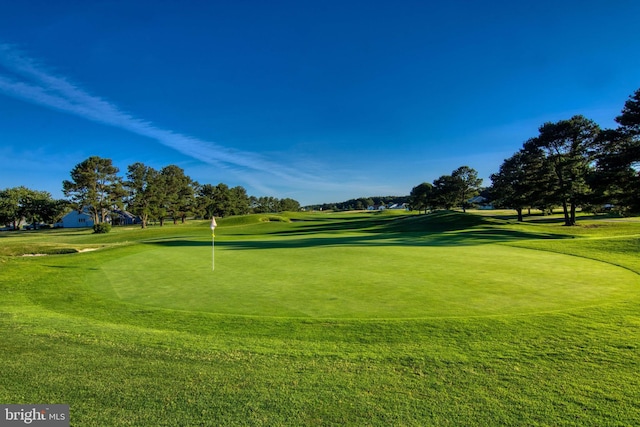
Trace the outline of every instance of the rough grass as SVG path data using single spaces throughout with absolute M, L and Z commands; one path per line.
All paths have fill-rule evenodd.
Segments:
M 353 260 L 342 266 L 343 290 L 336 281 L 336 297 L 345 300 L 358 284 L 350 279 L 359 269 L 375 271 L 383 255 L 392 254 L 399 271 L 387 277 L 376 273 L 381 282 L 400 276 L 396 294 L 377 297 L 391 305 L 401 300 L 403 283 L 413 276 L 429 279 L 421 251 L 455 264 L 449 275 L 429 283 L 435 295 L 438 283 L 451 294 L 430 305 L 432 313 L 408 320 L 401 308 L 388 310 L 379 302 L 380 318 L 371 318 L 371 303 L 362 319 L 352 313 L 376 295 L 365 292 L 344 305 L 341 316 L 322 317 L 333 304 L 315 302 L 316 313 L 283 313 L 282 302 L 288 295 L 274 293 L 272 302 L 253 305 L 262 312 L 250 316 L 187 308 L 208 298 L 193 289 L 192 273 L 182 265 L 211 243 L 206 223 L 138 229 L 117 229 L 102 237 L 79 231 L 51 230 L 34 233 L 0 234 L 0 365 L 0 401 L 10 403 L 70 403 L 72 425 L 527 425 L 634 425 L 640 417 L 640 352 L 640 303 L 637 290 L 639 224 L 584 217 L 578 227 L 563 227 L 551 220 L 510 225 L 510 219 L 443 213 L 429 217 L 364 214 L 304 215 L 291 222 L 221 220 L 216 235 L 218 270 L 229 262 L 247 277 L 235 281 L 245 291 L 259 276 L 264 290 L 295 281 L 311 266 L 289 261 L 307 250 L 311 259 L 334 252 L 332 261 Z M 538 282 L 539 301 L 521 297 L 521 311 L 498 303 L 490 314 L 491 297 L 479 303 L 480 314 L 470 309 L 469 287 L 455 279 L 485 273 L 484 282 L 490 282 L 492 272 L 528 287 L 552 263 L 603 275 L 589 284 L 555 272 Z M 129 267 L 146 262 L 167 267 L 147 283 L 149 290 L 169 276 L 176 286 L 188 286 L 182 293 L 170 288 L 165 299 L 159 289 L 152 304 L 141 300 L 145 293 L 135 290 L 129 299 L 112 283 L 125 283 L 129 275 L 118 272 L 118 262 Z M 14 256 L 47 246 L 99 249 L 91 252 L 35 257 Z M 226 292 L 227 306 L 246 307 L 251 304 L 231 287 Z M 517 288 L 501 283 L 491 285 L 514 293 Z M 288 305 L 303 306 L 305 298 L 293 298 Z M 556 304 L 553 310 L 530 310 L 545 304 Z M 550 260 L 527 271 L 534 259 Z M 608 277 L 619 274 L 623 277 L 614 287 Z M 263 256 L 273 263 L 260 269 Z M 173 260 L 171 252 L 188 254 Z M 504 268 L 506 261 L 526 257 Z

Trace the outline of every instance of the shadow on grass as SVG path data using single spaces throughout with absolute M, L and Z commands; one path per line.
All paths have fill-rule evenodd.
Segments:
M 256 249 L 301 248 L 337 246 L 442 246 L 463 246 L 510 242 L 522 240 L 559 239 L 572 237 L 555 233 L 546 233 L 532 230 L 526 231 L 505 227 L 505 223 L 496 219 L 447 211 L 425 215 L 404 216 L 398 217 L 375 215 L 355 215 L 351 217 L 326 218 L 310 223 L 291 224 L 291 229 L 275 231 L 265 234 L 266 238 L 229 240 L 223 239 L 215 242 L 215 246 L 233 249 Z M 200 246 L 211 246 L 211 241 L 205 240 L 186 239 L 182 236 L 177 238 L 145 241 L 148 244 L 171 247 Z M 226 233 L 225 237 L 234 235 Z
M 474 215 L 468 215 L 456 212 L 442 211 L 426 215 L 401 216 L 367 215 L 344 216 L 337 218 L 325 218 L 311 223 L 297 224 L 291 230 L 276 231 L 269 234 L 283 236 L 304 235 L 316 233 L 339 233 L 347 231 L 354 232 L 383 233 L 399 233 L 414 232 L 429 233 L 462 230 L 486 224 L 491 224 L 494 220 Z
M 93 271 L 97 271 L 100 269 L 96 267 L 89 267 L 73 265 L 61 265 L 43 264 L 44 267 L 59 269 L 71 269 L 82 270 Z
M 524 223 L 547 224 L 551 224 L 564 225 L 564 217 L 556 213 L 552 216 L 536 215 L 524 216 Z M 578 215 L 576 218 L 577 225 L 579 226 L 582 221 L 598 221 L 602 220 L 604 221 L 613 219 L 620 218 L 619 216 L 610 214 L 590 214 L 588 215 Z
M 373 246 L 381 247 L 388 246 L 440 247 L 455 246 L 466 246 L 516 241 L 522 240 L 557 239 L 565 237 L 556 234 L 536 233 L 493 228 L 436 233 L 428 233 L 376 231 L 366 232 L 356 235 L 344 235 L 293 238 L 280 238 L 237 240 L 223 240 L 214 242 L 216 246 L 239 250 L 260 249 L 283 249 L 340 246 L 362 247 Z M 211 246 L 211 241 L 178 239 L 180 240 L 149 241 L 145 243 L 156 245 L 170 247 L 203 246 Z

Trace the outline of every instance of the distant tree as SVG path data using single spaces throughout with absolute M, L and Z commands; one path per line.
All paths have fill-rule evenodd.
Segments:
M 181 221 L 181 223 L 185 223 L 187 218 L 197 213 L 197 209 L 196 192 L 199 187 L 199 183 L 190 179 L 188 176 L 189 181 L 188 185 L 183 188 L 180 197 L 180 202 L 177 210 L 175 214 Z M 175 218 L 174 221 L 175 224 Z
M 260 196 L 262 197 L 253 198 L 251 202 L 251 206 L 254 213 L 274 213 L 280 211 L 280 203 L 278 199 L 270 196 Z
M 63 200 L 57 200 L 53 199 L 50 193 L 45 191 L 29 190 L 21 202 L 24 215 L 26 221 L 31 223 L 34 229 L 38 228 L 38 223 L 50 224 L 61 218 L 67 206 L 67 202 Z
M 175 225 L 180 218 L 184 222 L 186 217 L 195 210 L 195 183 L 185 174 L 183 169 L 175 165 L 170 165 L 161 169 L 159 182 L 161 199 L 159 201 L 161 206 L 160 213 L 165 213 L 160 219 L 161 226 L 163 224 L 165 215 L 171 217 Z
M 559 204 L 557 197 L 558 189 L 557 179 L 552 163 L 548 162 L 544 151 L 533 143 L 529 143 L 533 138 L 523 144 L 523 148 L 521 149 L 523 166 L 525 174 L 522 190 L 526 196 L 528 212 L 530 213 L 531 208 L 536 208 L 541 210 L 543 214 L 552 212 L 554 207 Z
M 492 185 L 491 195 L 495 205 L 499 207 L 504 207 L 516 210 L 519 221 L 523 221 L 523 217 L 522 212 L 524 208 L 530 205 L 528 174 L 527 165 L 525 161 L 526 154 L 521 150 L 502 162 L 499 172 L 491 175 Z
M 458 204 L 459 198 L 459 181 L 450 175 L 443 175 L 433 181 L 434 192 L 433 190 L 434 196 L 433 198 L 435 206 L 449 210 Z
M 214 201 L 216 216 L 223 217 L 232 215 L 234 205 L 230 188 L 225 183 L 219 183 L 215 188 Z
M 241 186 L 237 186 L 230 189 L 229 193 L 230 203 L 230 211 L 227 213 L 230 215 L 243 215 L 249 213 L 250 208 L 249 206 L 250 202 L 245 188 Z
M 297 201 L 291 198 L 285 198 L 280 200 L 280 211 L 283 211 L 296 212 L 300 210 L 300 203 Z
M 215 203 L 214 196 L 216 191 L 216 187 L 211 184 L 205 184 L 199 187 L 197 194 L 198 207 L 200 212 L 204 217 L 209 219 L 215 216 Z
M 204 206 L 207 216 L 225 217 L 225 216 L 245 214 L 249 212 L 249 204 L 250 200 L 244 188 L 240 186 L 229 188 L 225 183 L 220 183 L 215 186 L 209 184 L 203 185 L 199 194 L 200 204 Z
M 19 229 L 21 223 L 25 216 L 24 208 L 22 202 L 30 190 L 25 187 L 21 186 L 19 187 L 7 188 L 1 191 L 0 192 L 0 223 L 7 225 L 11 225 L 13 229 Z
M 415 187 L 413 187 L 409 195 L 410 199 L 410 203 L 411 209 L 419 210 L 424 210 L 426 215 L 427 211 L 433 207 L 434 191 L 434 187 L 431 183 L 425 182 Z
M 158 206 L 161 200 L 161 193 L 160 175 L 158 171 L 151 167 L 138 162 L 128 166 L 127 180 L 124 187 L 128 190 L 127 209 L 132 213 L 141 218 L 141 227 L 146 228 L 150 219 L 158 216 Z
M 476 170 L 467 166 L 461 166 L 452 172 L 451 176 L 455 181 L 455 186 L 457 190 L 457 194 L 456 196 L 458 205 L 466 212 L 466 208 L 470 206 L 469 200 L 478 195 L 482 184 L 482 179 L 478 178 Z
M 255 196 L 250 196 L 249 199 L 249 208 L 251 213 L 259 213 L 255 211 L 258 207 L 258 198 Z
M 63 191 L 77 211 L 86 209 L 96 224 L 105 222 L 108 214 L 115 207 L 122 207 L 124 193 L 121 180 L 117 175 L 119 169 L 113 165 L 111 159 L 107 159 L 93 156 L 75 166 L 70 173 L 72 179 L 63 181 Z
M 587 201 L 587 197 L 591 192 L 588 182 L 588 178 L 593 160 L 593 148 L 596 142 L 596 138 L 600 130 L 596 123 L 582 116 L 578 115 L 568 120 L 564 120 L 553 123 L 548 122 L 539 127 L 539 136 L 528 141 L 525 145 L 525 149 L 532 150 L 539 149 L 544 152 L 546 160 L 555 173 L 556 199 L 563 207 L 564 219 L 567 226 L 575 225 L 575 219 L 576 207 Z
M 22 221 L 23 220 L 33 225 L 34 229 L 37 228 L 39 223 L 49 224 L 55 222 L 61 218 L 67 207 L 67 201 L 53 199 L 49 192 L 29 189 L 23 186 L 0 190 L 0 223 L 9 225 L 10 223 L 14 229 L 19 229 Z
M 616 204 L 621 212 L 640 212 L 640 88 L 626 101 L 621 113 L 615 120 L 620 126 L 615 130 L 606 130 L 601 133 L 598 146 L 596 181 L 600 186 L 598 187 L 601 202 Z

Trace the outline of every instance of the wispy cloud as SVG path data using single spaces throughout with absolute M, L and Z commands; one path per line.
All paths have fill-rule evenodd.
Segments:
M 122 129 L 154 140 L 183 154 L 202 162 L 242 174 L 247 182 L 251 181 L 255 184 L 262 182 L 262 187 L 266 189 L 265 182 L 256 177 L 251 178 L 251 173 L 285 181 L 287 186 L 302 187 L 306 185 L 321 185 L 334 186 L 330 183 L 320 183 L 317 178 L 286 166 L 272 161 L 257 153 L 237 150 L 159 127 L 149 122 L 122 111 L 116 105 L 97 96 L 92 95 L 63 77 L 54 75 L 43 66 L 11 45 L 0 43 L 0 93 L 28 102 L 74 115 L 89 120 Z

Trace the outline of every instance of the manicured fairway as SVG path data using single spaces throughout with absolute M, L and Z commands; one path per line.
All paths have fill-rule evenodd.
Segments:
M 640 418 L 640 220 L 583 216 L 576 227 L 562 227 L 558 218 L 530 217 L 521 225 L 507 217 L 442 212 L 427 215 L 356 213 L 293 214 L 228 218 L 217 221 L 215 271 L 211 271 L 211 236 L 206 220 L 146 229 L 118 228 L 103 236 L 80 230 L 54 230 L 0 234 L 0 403 L 69 403 L 73 426 L 392 426 L 584 426 L 633 426 Z

